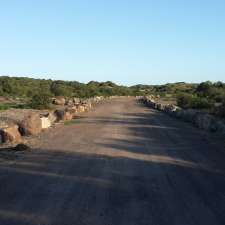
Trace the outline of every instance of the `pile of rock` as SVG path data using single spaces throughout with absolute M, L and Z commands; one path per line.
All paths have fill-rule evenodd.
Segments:
M 144 103 L 153 108 L 164 112 L 172 116 L 183 120 L 184 121 L 192 123 L 194 125 L 199 128 L 209 131 L 217 132 L 225 134 L 225 121 L 210 114 L 199 110 L 189 109 L 182 109 L 179 107 L 175 105 L 171 104 L 162 104 L 157 102 L 155 97 L 151 95 L 152 96 L 146 96 L 141 99 Z
M 14 143 L 20 143 L 22 140 L 22 136 L 36 135 L 36 134 L 40 133 L 42 129 L 44 129 L 48 128 L 51 124 L 50 120 L 46 117 L 43 117 L 43 112 L 42 111 L 34 110 L 11 109 L 5 111 L 0 114 L 0 142 L 3 143 L 11 142 Z
M 101 101 L 105 98 L 101 97 L 96 97 L 89 99 L 84 100 L 76 98 L 72 99 L 66 99 L 62 97 L 57 98 L 53 99 L 53 103 L 57 106 L 57 110 L 50 110 L 52 111 L 47 110 L 41 111 L 42 110 L 20 109 L 11 109 L 4 111 L 0 113 L 0 143 L 8 143 L 6 142 L 14 143 L 18 143 L 22 142 L 22 136 L 36 135 L 40 133 L 44 129 L 48 128 L 55 123 L 61 121 L 65 121 L 74 119 L 80 113 L 86 112 L 92 108 L 92 105 Z
M 16 143 L 22 142 L 20 141 L 22 140 L 21 135 L 19 131 L 19 126 L 17 125 L 8 125 L 10 126 L 1 129 L 0 131 L 1 143 L 11 142 Z

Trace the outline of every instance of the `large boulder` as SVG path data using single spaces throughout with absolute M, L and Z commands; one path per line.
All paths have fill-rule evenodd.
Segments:
M 71 107 L 68 109 L 76 113 L 78 112 L 78 105 L 75 105 Z
M 79 113 L 85 112 L 85 106 L 81 104 L 79 104 L 78 106 L 77 104 L 77 109 Z
M 78 111 L 77 107 L 75 104 L 74 106 L 67 108 L 66 111 L 70 113 L 74 119 L 77 115 L 78 113 Z
M 18 125 L 12 125 L 6 128 L 4 128 L 0 130 L 1 137 L 1 141 L 4 143 L 12 142 L 13 143 L 20 143 L 22 140 L 21 135 L 18 129 L 19 128 Z
M 92 107 L 92 104 L 89 100 L 87 103 L 87 107 L 89 111 Z
M 81 102 L 80 98 L 73 98 L 73 103 L 75 104 L 79 104 Z
M 35 135 L 41 132 L 42 126 L 42 122 L 39 114 L 37 113 L 31 113 L 27 115 L 19 125 L 19 131 L 20 131 L 22 135 Z
M 67 100 L 65 104 L 68 106 L 73 106 L 74 104 L 73 100 L 69 99 L 70 100 Z
M 156 106 L 157 109 L 161 111 L 163 111 L 165 109 L 165 105 L 158 103 Z
M 56 110 L 54 114 L 56 115 L 57 119 L 57 121 L 64 120 L 71 120 L 73 117 L 73 115 L 68 111 L 64 109 L 62 110 Z
M 94 97 L 93 101 L 97 103 L 101 101 L 103 98 L 102 96 L 97 96 L 95 97 Z
M 82 103 L 83 108 L 84 106 L 85 111 L 86 111 L 90 110 L 92 106 L 91 103 L 92 102 L 86 101 Z
M 54 99 L 53 100 L 53 104 L 58 105 L 65 105 L 66 101 L 67 100 L 63 97 L 58 97 Z
M 165 107 L 164 111 L 170 115 L 176 117 L 177 117 L 177 115 L 178 111 L 179 111 L 182 109 L 177 106 L 172 104 L 167 104 Z
M 72 120 L 73 119 L 73 115 L 68 111 L 65 111 L 64 118 L 64 120 Z
M 175 105 L 171 104 L 167 104 L 165 107 L 165 111 L 168 112 L 174 112 L 178 110 L 180 110 L 178 109 L 180 108 Z
M 13 121 L 11 121 L 7 118 L 2 119 L 1 117 L 0 122 L 0 129 L 6 128 L 9 127 L 10 123 L 12 126 Z
M 64 119 L 64 116 L 65 110 L 56 110 L 54 113 L 55 117 L 56 115 L 56 120 L 57 122 Z
M 51 124 L 52 124 L 57 121 L 57 115 L 56 117 L 55 112 L 52 111 L 48 113 L 47 117 L 49 120 Z

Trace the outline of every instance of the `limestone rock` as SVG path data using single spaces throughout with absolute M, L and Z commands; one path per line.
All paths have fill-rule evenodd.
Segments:
M 64 97 L 58 97 L 53 100 L 53 104 L 60 105 L 65 105 L 66 101 Z
M 74 104 L 73 100 L 70 99 L 66 101 L 66 105 L 71 106 L 75 105 Z
M 41 123 L 42 129 L 46 129 L 50 127 L 51 126 L 51 122 L 49 118 L 47 117 L 42 117 L 41 119 Z
M 84 106 L 81 104 L 77 106 L 77 109 L 79 113 L 85 112 L 85 106 Z
M 57 121 L 64 120 L 70 120 L 74 117 L 73 116 L 69 111 L 63 110 L 57 110 L 56 109 L 55 114 L 57 118 Z
M 29 113 L 19 125 L 19 129 L 22 135 L 35 135 L 41 132 L 42 126 L 42 122 L 38 113 Z
M 12 126 L 5 128 L 4 128 L 0 131 L 1 135 L 2 142 L 6 143 L 10 142 L 14 143 L 18 143 L 22 141 L 21 136 L 21 135 L 18 129 L 18 125 L 12 125 Z

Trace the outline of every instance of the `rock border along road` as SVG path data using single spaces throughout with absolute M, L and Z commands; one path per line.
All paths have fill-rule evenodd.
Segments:
M 45 133 L 33 144 L 33 148 L 30 152 L 12 153 L 0 153 L 0 224 L 7 225 L 29 224 L 34 225 L 166 225 L 220 225 L 225 224 L 225 158 L 224 145 L 210 135 L 176 119 L 142 105 L 132 98 L 125 99 L 114 99 L 101 104 L 95 109 L 85 114 L 83 118 L 75 120 L 73 124 L 57 127 Z

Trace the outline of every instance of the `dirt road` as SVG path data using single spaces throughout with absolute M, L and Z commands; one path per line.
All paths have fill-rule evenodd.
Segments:
M 98 106 L 95 110 L 85 114 L 85 117 L 77 120 L 72 124 L 61 126 L 45 133 L 30 152 L 22 153 L 0 154 L 0 225 L 10 225 L 26 224 L 33 225 L 225 225 L 225 150 L 223 145 L 211 138 L 205 133 L 186 124 L 161 113 L 150 109 L 138 103 L 133 99 L 122 99 L 104 103 Z

